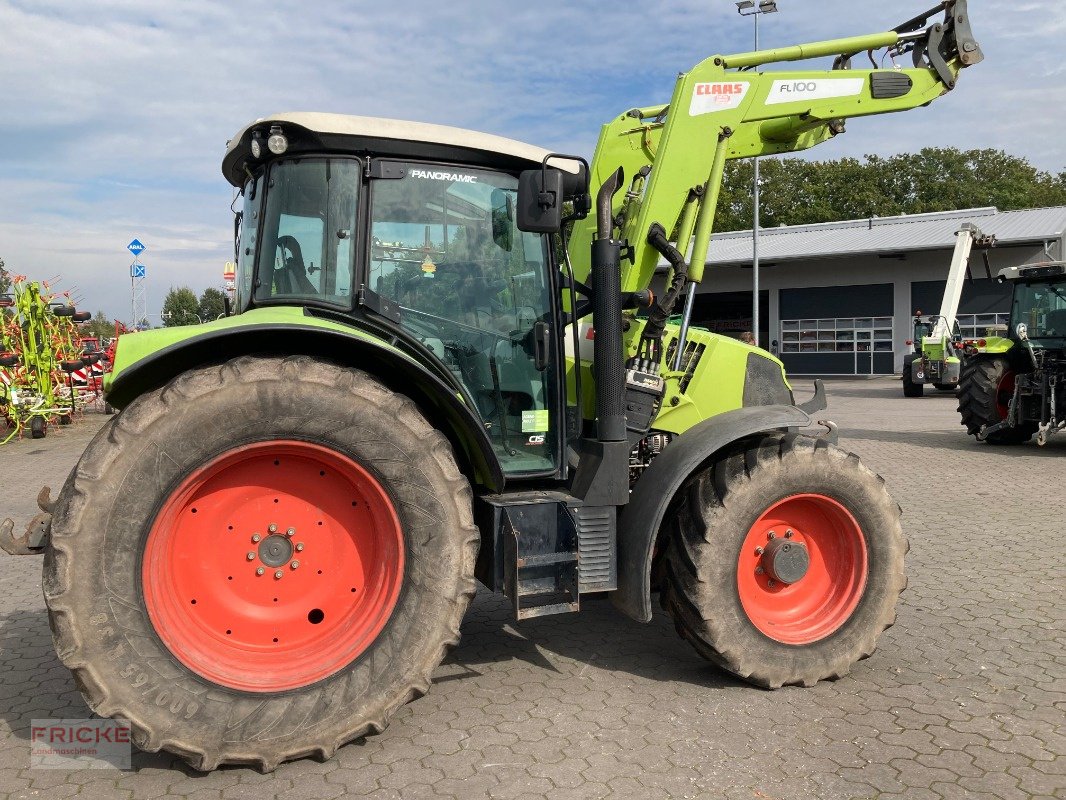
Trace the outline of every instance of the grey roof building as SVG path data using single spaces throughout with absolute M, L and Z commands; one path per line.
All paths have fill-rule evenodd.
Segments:
M 1056 258 L 1066 258 L 1066 206 L 1003 212 L 989 207 L 937 213 L 760 229 L 760 343 L 776 350 L 793 374 L 888 374 L 899 371 L 909 347 L 914 312 L 934 314 L 938 312 L 957 231 L 964 221 L 977 225 L 985 234 L 996 235 L 997 245 L 988 255 L 988 265 L 977 252 L 971 259 L 971 280 L 965 289 L 959 311 L 963 332 L 978 335 L 988 326 L 1005 322 L 1009 307 L 1009 289 L 994 283 L 986 273 L 1044 258 L 1046 252 Z M 703 285 L 698 290 L 692 323 L 735 336 L 752 325 L 751 277 L 752 231 L 717 233 L 711 243 Z

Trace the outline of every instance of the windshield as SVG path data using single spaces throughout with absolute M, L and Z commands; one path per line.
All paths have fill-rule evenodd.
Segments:
M 1014 291 L 1012 313 L 1012 327 L 1023 322 L 1027 326 L 1029 339 L 1056 338 L 1066 338 L 1066 281 L 1050 282 L 1016 283 Z
M 258 272 L 255 288 L 255 300 L 268 300 L 278 298 L 316 301 L 350 308 L 358 191 L 361 181 L 361 162 L 347 159 L 304 158 L 279 161 L 270 166 L 267 184 L 265 219 L 258 256 Z M 244 226 L 249 229 L 254 222 L 245 218 Z
M 401 324 L 433 351 L 470 391 L 506 472 L 532 473 L 553 470 L 556 460 L 554 400 L 548 340 L 551 311 L 545 243 L 542 236 L 519 231 L 514 220 L 518 179 L 510 175 L 477 169 L 411 163 L 403 164 L 403 178 L 375 180 L 372 185 L 371 236 L 367 285 L 374 291 L 397 302 L 401 308 Z

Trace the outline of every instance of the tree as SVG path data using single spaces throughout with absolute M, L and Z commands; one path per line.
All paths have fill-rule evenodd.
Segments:
M 193 324 L 198 324 L 199 320 L 198 315 L 200 307 L 195 294 L 187 287 L 181 287 L 177 288 L 171 287 L 164 300 L 161 316 L 164 327 L 170 327 Z
M 201 295 L 199 299 L 199 315 L 203 322 L 213 321 L 225 313 L 225 305 L 223 293 L 218 288 L 208 287 Z
M 917 152 L 885 157 L 869 154 L 862 160 L 851 158 L 820 162 L 797 159 L 764 159 L 761 165 L 761 226 L 766 227 L 817 223 L 877 216 L 890 216 L 993 206 L 1001 211 L 1066 204 L 1066 170 L 1055 175 L 1035 168 L 1025 159 L 996 149 L 962 150 L 955 148 L 926 148 Z M 746 229 L 752 227 L 752 161 L 746 160 L 728 162 L 715 227 L 721 231 Z
M 0 257 L 0 294 L 7 293 L 10 289 L 12 283 L 10 275 L 6 269 L 4 260 Z
M 109 338 L 115 336 L 115 323 L 106 316 L 103 311 L 98 311 L 92 319 L 81 327 L 82 335 L 90 337 L 96 337 L 100 339 Z

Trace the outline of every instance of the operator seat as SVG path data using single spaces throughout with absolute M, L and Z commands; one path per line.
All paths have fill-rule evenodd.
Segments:
M 291 257 L 284 259 L 284 266 L 275 272 L 274 279 L 278 294 L 313 295 L 318 293 L 314 286 L 307 277 L 301 246 L 296 238 L 290 235 L 283 235 L 278 237 L 276 247 L 289 251 Z

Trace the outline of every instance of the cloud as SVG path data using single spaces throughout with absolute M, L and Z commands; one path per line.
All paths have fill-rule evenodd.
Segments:
M 251 119 L 282 110 L 319 110 L 413 119 L 469 127 L 591 156 L 601 123 L 628 108 L 667 101 L 677 74 L 713 53 L 751 49 L 751 21 L 740 19 L 728 0 L 595 4 L 549 0 L 523 5 L 494 2 L 238 2 L 111 0 L 0 0 L 0 25 L 6 33 L 0 66 L 6 113 L 0 121 L 0 256 L 21 273 L 55 275 L 83 290 L 86 307 L 128 317 L 128 242 L 134 235 L 149 245 L 149 310 L 157 313 L 167 287 L 186 283 L 198 290 L 220 283 L 223 263 L 231 257 L 231 190 L 219 170 L 226 140 Z M 1066 112 L 1057 43 L 1066 27 L 1066 10 L 1051 1 L 1024 4 L 971 0 L 974 27 L 988 58 L 965 75 L 958 90 L 926 110 L 851 122 L 848 133 L 810 155 L 819 158 L 914 150 L 927 145 L 1001 147 L 1057 172 L 1066 164 L 1066 145 L 1060 134 Z M 846 0 L 780 0 L 781 12 L 763 20 L 763 45 L 769 47 L 885 29 L 929 3 L 892 5 Z

